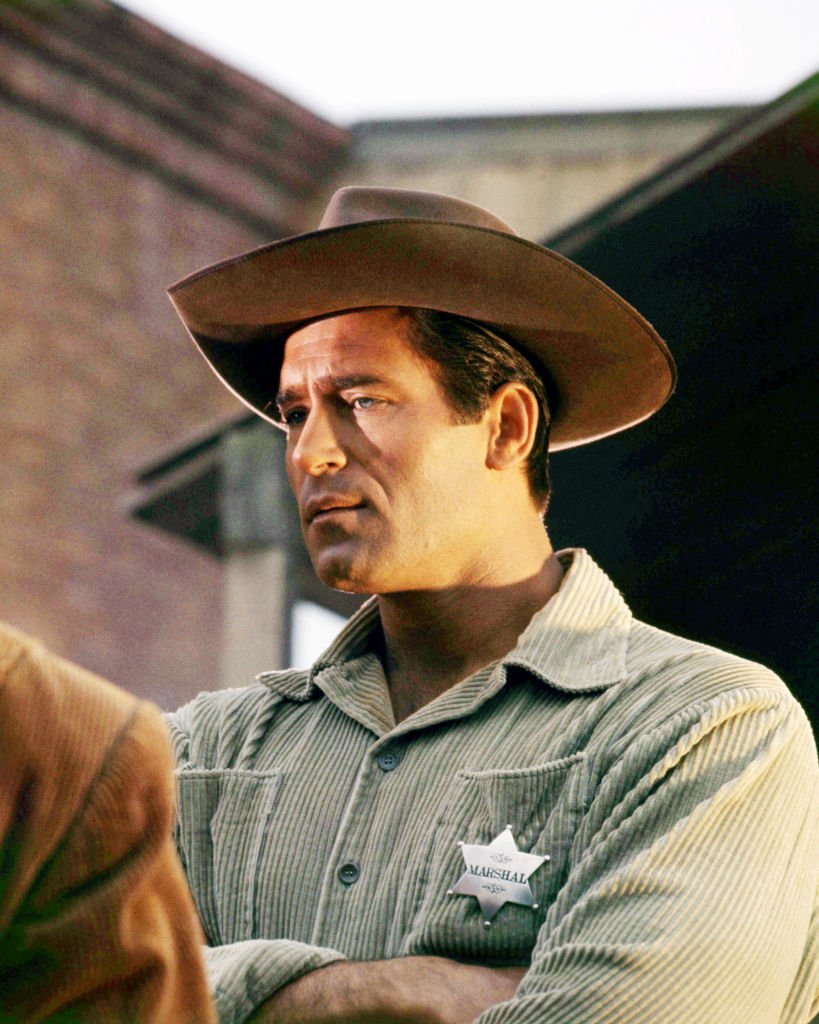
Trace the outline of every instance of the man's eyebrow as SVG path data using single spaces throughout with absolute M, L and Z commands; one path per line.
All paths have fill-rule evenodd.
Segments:
M 382 384 L 387 382 L 385 378 L 371 374 L 352 374 L 354 375 L 337 376 L 321 378 L 320 383 L 323 389 L 330 391 L 343 391 L 351 388 L 376 384 Z M 299 400 L 303 392 L 295 388 L 286 388 L 279 391 L 276 396 L 276 405 L 281 406 Z

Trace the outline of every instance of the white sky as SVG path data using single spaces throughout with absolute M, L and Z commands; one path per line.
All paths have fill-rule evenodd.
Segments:
M 335 638 L 346 621 L 345 618 L 312 602 L 298 601 L 294 604 L 291 640 L 291 660 L 289 668 L 309 668 Z
M 570 0 L 436 0 L 278 0 L 119 0 L 125 6 L 176 35 L 248 73 L 341 125 L 368 118 L 618 109 L 768 101 L 819 69 L 819 2 L 815 0 Z

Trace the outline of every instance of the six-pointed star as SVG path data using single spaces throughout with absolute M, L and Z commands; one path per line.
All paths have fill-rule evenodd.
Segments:
M 528 879 L 550 857 L 531 854 L 520 851 L 512 834 L 510 824 L 487 846 L 459 843 L 467 869 L 448 894 L 473 896 L 478 899 L 486 927 L 506 902 L 513 902 L 535 909 L 539 906 L 535 901 Z

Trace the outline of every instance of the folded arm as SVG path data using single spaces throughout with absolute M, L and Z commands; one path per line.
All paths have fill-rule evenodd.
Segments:
M 418 956 L 371 962 L 343 962 L 313 971 L 281 989 L 250 1018 L 249 1024 L 468 1024 L 486 1009 L 512 997 L 526 969 L 522 967 L 495 968 L 459 963 L 442 957 Z

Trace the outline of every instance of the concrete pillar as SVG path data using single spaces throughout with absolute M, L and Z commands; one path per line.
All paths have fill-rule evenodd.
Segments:
M 284 436 L 274 427 L 261 422 L 228 433 L 220 440 L 220 465 L 219 513 L 222 547 L 226 562 L 221 673 L 223 687 L 249 685 L 257 673 L 286 666 L 289 662 L 291 618 L 291 575 L 301 544 L 298 515 L 284 472 Z
M 259 672 L 283 667 L 288 660 L 290 617 L 287 604 L 287 553 L 279 546 L 251 551 L 237 551 L 227 557 L 223 599 L 223 632 L 220 677 L 222 687 L 248 686 Z

